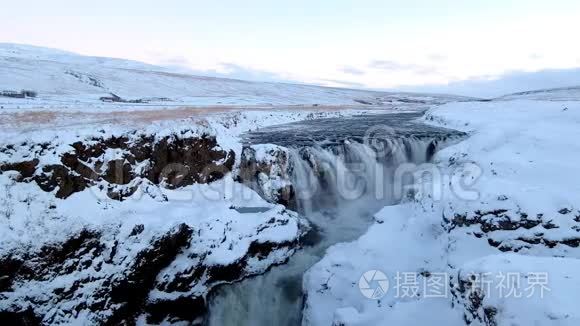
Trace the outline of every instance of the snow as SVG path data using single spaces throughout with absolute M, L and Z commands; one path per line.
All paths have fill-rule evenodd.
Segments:
M 6 109 L 33 110 L 44 109 L 63 110 L 80 109 L 84 111 L 114 110 L 121 108 L 129 108 L 145 110 L 162 107 L 169 108 L 177 108 L 185 106 L 272 105 L 361 105 L 360 101 L 371 104 L 385 104 L 392 103 L 404 106 L 409 98 L 424 101 L 434 102 L 455 100 L 461 97 L 393 93 L 323 87 L 307 85 L 255 82 L 239 80 L 188 75 L 176 72 L 169 68 L 155 66 L 133 61 L 109 58 L 89 57 L 57 50 L 29 46 L 0 43 L 0 91 L 9 91 L 32 90 L 38 93 L 37 98 L 19 99 L 0 97 L 0 106 Z M 101 97 L 110 97 L 112 93 L 126 100 L 145 100 L 146 103 L 107 103 L 100 100 Z
M 0 172 L 0 256 L 25 257 L 51 244 L 57 245 L 85 230 L 96 230 L 109 251 L 119 241 L 116 257 L 121 260 L 106 264 L 100 271 L 85 270 L 40 281 L 27 281 L 19 285 L 15 292 L 0 294 L 0 309 L 10 306 L 27 308 L 32 297 L 40 301 L 51 300 L 52 292 L 91 275 L 95 281 L 85 284 L 81 290 L 74 290 L 81 300 L 92 301 L 98 299 L 91 296 L 109 275 L 122 275 L 127 264 L 150 245 L 151 241 L 185 223 L 196 233 L 191 242 L 158 276 L 158 283 L 170 282 L 172 278 L 197 264 L 208 266 L 227 266 L 246 259 L 246 268 L 239 272 L 245 275 L 260 274 L 274 264 L 281 263 L 294 253 L 295 248 L 286 244 L 294 243 L 308 230 L 308 223 L 295 213 L 265 201 L 252 190 L 234 181 L 230 173 L 221 180 L 208 184 L 197 184 L 172 190 L 154 185 L 146 180 L 133 180 L 140 183 L 138 190 L 124 201 L 109 200 L 105 187 L 102 191 L 98 184 L 64 199 L 55 198 L 55 194 L 42 191 L 36 183 L 16 182 L 18 172 Z M 152 135 L 158 140 L 167 136 L 194 137 L 214 135 L 222 149 L 234 150 L 238 161 L 242 146 L 241 134 L 247 130 L 271 124 L 318 117 L 348 114 L 344 112 L 283 112 L 248 111 L 226 113 L 150 124 L 137 130 L 125 125 L 101 125 L 96 132 L 83 124 L 68 127 L 4 135 L 1 140 L 0 162 L 5 163 L 39 159 L 39 169 L 46 164 L 60 164 L 61 154 L 71 151 L 73 142 L 96 143 L 96 138 L 125 137 L 135 141 L 142 135 Z M 99 314 L 85 309 L 72 317 L 62 313 L 80 302 L 75 299 L 52 305 L 35 306 L 35 313 L 67 324 L 83 320 L 98 320 Z M 153 290 L 149 295 L 149 301 L 169 299 L 181 296 L 205 296 L 210 288 L 219 284 L 204 275 L 186 292 L 168 292 Z M 275 249 L 266 257 L 246 257 L 251 244 L 283 244 L 279 249 Z M 98 159 L 105 162 L 122 157 L 119 149 L 108 148 Z M 143 225 L 143 231 L 137 241 L 129 235 L 137 225 Z M 261 207 L 261 210 L 241 213 L 235 208 Z
M 541 89 L 532 91 L 528 91 L 511 94 L 504 95 L 498 98 L 498 100 L 528 99 L 535 100 L 560 101 L 570 101 L 577 100 L 580 96 L 580 87 L 576 86 L 577 87 L 565 87 L 549 89 Z M 574 75 L 578 77 L 577 71 L 573 71 Z
M 396 206 L 386 207 L 375 215 L 376 222 L 358 241 L 332 246 L 324 258 L 305 274 L 303 288 L 308 293 L 303 323 L 307 325 L 414 325 L 430 324 L 464 325 L 466 320 L 474 320 L 469 309 L 470 303 L 459 298 L 457 275 L 466 270 L 496 273 L 511 271 L 520 273 L 541 272 L 548 274 L 551 279 L 549 297 L 532 299 L 486 297 L 483 303 L 497 310 L 494 325 L 578 325 L 577 309 L 573 307 L 579 283 L 573 275 L 580 261 L 580 251 L 575 243 L 580 236 L 580 181 L 577 176 L 580 147 L 580 101 L 538 101 L 517 99 L 486 102 L 452 103 L 430 109 L 422 120 L 427 123 L 469 132 L 469 138 L 437 153 L 433 165 L 421 168 L 431 174 L 416 173 L 420 177 L 413 199 Z M 358 280 L 368 270 L 379 270 L 387 275 L 390 285 L 386 295 L 379 300 L 366 299 L 358 289 Z M 427 297 L 423 285 L 440 272 L 450 280 L 442 297 Z M 411 298 L 397 293 L 401 273 L 411 273 L 420 288 Z M 483 318 L 474 323 L 489 325 Z
M 124 267 L 141 251 L 146 249 L 152 239 L 184 223 L 195 231 L 195 235 L 188 246 L 158 276 L 158 283 L 170 282 L 175 275 L 201 263 L 207 266 L 227 266 L 245 258 L 251 243 L 280 243 L 297 241 L 307 228 L 307 222 L 282 206 L 267 203 L 254 192 L 239 183 L 235 183 L 229 175 L 220 181 L 207 185 L 198 184 L 165 193 L 170 201 L 159 201 L 146 193 L 134 195 L 125 201 L 106 200 L 106 194 L 95 187 L 76 194 L 64 200 L 54 198 L 53 194 L 40 191 L 35 183 L 15 183 L 10 180 L 10 173 L 0 174 L 0 196 L 4 201 L 0 218 L 0 255 L 10 254 L 17 257 L 32 252 L 38 252 L 42 247 L 52 243 L 57 245 L 84 230 L 93 230 L 102 233 L 101 240 L 109 247 L 114 243 L 120 242 L 115 254 L 116 260 L 100 269 L 89 269 L 39 280 L 25 282 L 16 287 L 15 291 L 1 293 L 0 298 L 0 309 L 12 306 L 27 308 L 31 300 L 38 302 L 48 299 L 62 287 L 68 288 L 78 280 L 91 276 L 93 280 L 75 292 L 81 299 L 59 301 L 55 299 L 54 304 L 35 306 L 35 312 L 47 318 L 56 318 L 53 322 L 72 323 L 88 320 L 96 321 L 98 313 L 85 309 L 72 317 L 62 313 L 70 309 L 83 300 L 94 303 L 94 295 L 108 275 L 122 276 Z M 219 284 L 209 280 L 205 274 L 188 292 L 165 292 L 154 290 L 149 295 L 149 301 L 176 298 L 182 296 L 205 296 L 210 288 Z M 261 273 L 273 264 L 281 263 L 294 253 L 294 249 L 282 248 L 259 260 L 249 260 L 246 273 L 252 274 Z M 266 211 L 240 214 L 233 207 L 264 207 Z M 136 225 L 144 225 L 138 241 L 128 236 Z
M 433 164 L 420 165 L 412 198 L 396 206 L 387 206 L 375 214 L 375 223 L 355 242 L 337 244 L 304 276 L 303 287 L 307 295 L 304 313 L 305 325 L 463 325 L 468 321 L 490 325 L 488 314 L 492 310 L 495 325 L 578 325 L 580 320 L 575 304 L 580 282 L 574 272 L 580 269 L 580 180 L 577 176 L 580 147 L 580 98 L 577 87 L 507 95 L 494 101 L 464 102 L 462 97 L 377 92 L 270 83 L 262 83 L 184 75 L 166 68 L 118 59 L 86 57 L 62 51 L 20 45 L 0 44 L 0 90 L 37 90 L 38 98 L 17 99 L 0 97 L 0 163 L 40 159 L 39 166 L 58 164 L 73 142 L 92 143 L 97 138 L 150 135 L 158 139 L 168 136 L 215 136 L 221 149 L 235 151 L 238 167 L 242 150 L 241 133 L 270 125 L 316 118 L 345 116 L 373 110 L 420 109 L 447 102 L 429 110 L 421 122 L 466 131 L 470 137 L 437 153 Z M 122 238 L 121 257 L 133 258 L 155 238 L 186 222 L 199 235 L 158 276 L 157 283 L 167 282 L 201 260 L 208 265 L 229 265 L 243 258 L 251 244 L 294 242 L 308 226 L 304 219 L 280 205 L 269 204 L 254 191 L 234 181 L 235 172 L 212 184 L 196 184 L 174 190 L 164 189 L 144 182 L 133 196 L 124 201 L 112 201 L 97 185 L 63 200 L 40 190 L 36 184 L 16 182 L 17 172 L 0 173 L 0 254 L 25 255 L 51 243 L 58 244 L 83 230 L 99 230 L 109 245 Z M 488 294 L 482 297 L 480 306 L 461 289 L 470 273 L 495 275 L 508 272 L 548 274 L 550 290 L 544 298 L 507 298 Z M 11 293 L 0 293 L 0 308 L 7 305 L 27 306 L 29 298 L 48 299 L 52 292 L 82 277 L 97 276 L 97 281 L 85 284 L 80 299 L 90 301 L 102 275 L 122 273 L 123 261 L 99 271 L 82 270 L 83 275 L 63 274 L 53 279 L 27 282 Z M 391 283 L 386 295 L 379 300 L 365 299 L 358 287 L 360 276 L 371 269 L 385 273 Z M 433 281 L 436 275 L 445 275 L 447 285 L 439 297 L 429 296 L 426 288 L 420 286 L 412 296 L 401 295 L 397 275 L 411 273 L 419 285 Z M 284 247 L 261 259 L 248 257 L 247 273 L 261 273 L 273 264 L 283 263 L 295 250 Z M 186 293 L 149 292 L 149 301 L 170 299 L 180 295 L 203 296 L 209 291 L 206 275 Z M 85 309 L 71 319 L 57 314 L 72 303 L 60 300 L 58 307 L 41 306 L 39 313 L 55 316 L 57 322 L 69 323 L 95 317 Z M 280 170 L 260 177 L 265 193 L 274 193 L 287 185 L 278 175 Z M 254 146 L 257 162 L 272 162 L 282 149 L 273 145 Z M 114 93 L 128 100 L 147 99 L 148 103 L 104 103 L 98 98 Z M 108 149 L 100 159 L 105 162 L 121 157 L 118 150 Z M 143 225 L 142 240 L 133 240 L 129 235 L 136 225 Z M 265 209 L 241 213 L 243 207 L 260 207 Z
M 482 301 L 481 306 L 485 308 L 492 309 L 496 312 L 495 318 L 498 326 L 518 325 L 579 325 L 580 317 L 575 298 L 580 290 L 580 278 L 576 272 L 580 267 L 580 260 L 576 259 L 556 257 L 534 257 L 510 254 L 488 256 L 469 262 L 462 266 L 459 272 L 460 276 L 467 275 L 477 275 L 482 281 L 469 290 L 485 294 Z M 509 274 L 512 279 L 510 283 L 505 282 Z M 513 291 L 511 295 L 506 295 L 508 290 Z
M 226 216 L 241 216 L 249 220 L 252 214 L 237 215 L 235 211 L 228 208 L 232 205 L 237 207 L 252 206 L 270 206 L 262 200 L 256 201 L 255 197 L 259 197 L 251 190 L 231 181 L 226 185 L 220 184 L 214 185 L 215 189 L 205 185 L 197 185 L 178 190 L 158 189 L 150 189 L 145 186 L 127 202 L 118 202 L 109 200 L 105 193 L 95 187 L 64 200 L 54 198 L 54 194 L 42 192 L 35 184 L 14 182 L 13 178 L 19 173 L 6 172 L 0 174 L 3 205 L 2 213 L 12 217 L 0 220 L 0 248 L 7 251 L 11 248 L 40 244 L 53 238 L 51 232 L 57 232 L 54 238 L 65 238 L 67 234 L 73 233 L 81 228 L 84 223 L 112 223 L 120 219 L 130 221 L 130 216 L 154 223 L 175 223 L 173 217 L 178 220 L 188 215 L 196 215 L 195 208 L 199 214 L 222 213 Z M 218 145 L 225 150 L 235 150 L 238 162 L 242 147 L 242 141 L 240 137 L 243 132 L 268 125 L 324 117 L 333 117 L 349 114 L 361 113 L 357 110 L 337 112 L 284 111 L 280 112 L 253 111 L 226 113 L 202 117 L 194 117 L 180 121 L 172 121 L 148 124 L 145 128 L 136 130 L 124 125 L 101 125 L 98 132 L 84 125 L 74 126 L 64 129 L 37 130 L 33 132 L 0 135 L 0 147 L 9 149 L 0 152 L 0 162 L 5 163 L 39 159 L 39 167 L 50 164 L 61 164 L 60 156 L 73 148 L 69 145 L 79 141 L 88 144 L 95 142 L 94 138 L 125 137 L 136 140 L 141 135 L 154 135 L 156 140 L 171 135 L 176 135 L 196 137 L 204 134 L 217 137 Z M 185 206 L 178 206 L 167 211 L 167 204 L 157 202 L 148 192 L 157 192 Z M 119 158 L 119 149 L 107 149 L 101 158 L 105 163 L 113 159 Z M 30 151 L 30 143 L 37 147 L 41 144 L 48 144 L 48 150 L 35 152 Z M 231 199 L 222 201 L 220 193 L 228 186 L 228 195 Z M 62 218 L 66 218 L 70 228 L 56 227 Z M 56 211 L 46 209 L 54 203 L 58 206 Z M 84 216 L 78 212 L 92 212 L 96 212 L 90 216 Z M 42 215 L 44 211 L 49 212 L 50 219 Z M 138 220 L 131 222 L 140 223 L 144 221 Z
M 393 288 L 393 277 L 399 272 L 419 272 L 423 269 L 433 272 L 445 270 L 445 261 L 441 259 L 440 251 L 444 246 L 444 241 L 438 237 L 443 231 L 435 218 L 422 217 L 420 211 L 413 214 L 413 206 L 388 206 L 376 214 L 377 218 L 386 220 L 383 224 L 374 224 L 365 235 L 352 243 L 336 245 L 330 248 L 324 258 L 307 273 L 304 279 L 304 287 L 308 292 L 306 309 L 304 315 L 304 322 L 309 325 L 333 325 L 335 311 L 348 308 L 358 316 L 355 323 L 344 325 L 412 325 L 431 324 L 430 320 L 438 315 L 444 325 L 460 325 L 460 323 L 449 323 L 453 318 L 445 319 L 445 314 L 439 314 L 439 307 L 446 305 L 443 299 L 431 299 L 427 304 L 412 298 L 398 299 Z M 390 281 L 391 286 L 386 296 L 379 301 L 370 300 L 361 295 L 358 285 L 358 281 L 362 274 L 370 270 L 379 270 L 386 274 Z M 411 319 L 405 312 L 416 310 Z
M 573 175 L 580 150 L 580 144 L 574 140 L 580 138 L 580 102 L 543 102 L 523 100 L 506 102 L 493 102 L 466 105 L 452 104 L 436 109 L 427 114 L 427 121 L 433 115 L 435 120 L 440 121 L 446 126 L 470 132 L 470 139 L 440 154 L 451 156 L 451 151 L 468 153 L 463 159 L 474 161 L 485 173 L 476 183 L 483 200 L 492 200 L 493 196 L 504 195 L 514 200 L 522 210 L 534 215 L 548 210 L 556 211 L 565 207 L 572 208 L 578 205 L 578 198 L 573 195 L 580 190 L 580 185 Z
M 33 297 L 40 302 L 57 300 L 57 305 L 35 305 L 35 313 L 57 322 L 72 323 L 82 320 L 99 320 L 106 312 L 94 312 L 86 309 L 73 316 L 64 313 L 83 301 L 92 302 L 99 299 L 92 296 L 94 292 L 104 286 L 102 282 L 110 275 L 121 276 L 138 253 L 147 249 L 154 240 L 186 223 L 196 234 L 190 244 L 158 275 L 157 284 L 168 284 L 178 275 L 186 275 L 192 266 L 228 266 L 244 260 L 246 266 L 241 272 L 244 276 L 262 273 L 272 265 L 282 263 L 295 253 L 297 240 L 309 227 L 305 219 L 279 205 L 268 203 L 252 190 L 234 181 L 235 170 L 219 181 L 208 184 L 197 184 L 173 190 L 160 187 L 140 178 L 131 181 L 128 187 L 138 184 L 138 190 L 124 201 L 110 200 L 100 182 L 63 200 L 39 189 L 36 183 L 15 182 L 19 173 L 9 171 L 0 173 L 0 256 L 24 257 L 52 244 L 57 246 L 86 229 L 98 232 L 112 256 L 114 244 L 119 242 L 115 261 L 108 263 L 99 271 L 86 270 L 39 281 L 28 281 L 18 284 L 16 291 L 0 296 L 0 310 L 9 306 L 25 309 Z M 271 125 L 316 118 L 335 117 L 364 113 L 362 109 L 319 110 L 315 108 L 279 110 L 239 109 L 187 115 L 183 118 L 139 123 L 97 123 L 80 120 L 73 124 L 55 125 L 43 129 L 35 123 L 36 128 L 28 130 L 1 130 L 0 135 L 0 164 L 28 161 L 38 159 L 38 169 L 50 164 L 62 164 L 61 157 L 72 150 L 71 144 L 78 142 L 88 145 L 113 137 L 124 138 L 134 143 L 142 137 L 152 136 L 154 142 L 167 137 L 198 137 L 205 135 L 216 137 L 219 148 L 236 152 L 237 167 L 242 149 L 242 133 Z M 181 296 L 204 297 L 210 289 L 220 284 L 205 274 L 186 291 L 167 292 L 155 288 L 149 294 L 149 301 L 171 300 Z M 281 244 L 281 248 L 274 248 L 266 258 L 247 256 L 249 246 L 259 244 Z M 107 148 L 102 155 L 91 162 L 85 162 L 92 170 L 94 161 L 108 162 L 124 157 L 121 149 Z M 63 287 L 75 293 L 75 300 L 58 300 L 50 296 Z M 76 290 L 69 285 L 90 277 L 94 280 Z M 139 239 L 129 236 L 138 224 L 144 227 Z M 258 207 L 263 208 L 242 213 L 236 209 Z M 100 257 L 94 263 L 102 262 Z

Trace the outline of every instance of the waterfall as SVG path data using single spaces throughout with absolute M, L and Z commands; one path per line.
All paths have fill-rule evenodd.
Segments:
M 413 181 L 408 179 L 398 183 L 393 183 L 394 171 L 403 164 L 411 163 L 416 165 L 428 162 L 434 153 L 438 140 L 434 139 L 401 138 L 397 139 L 386 139 L 379 145 L 373 146 L 352 141 L 346 141 L 342 144 L 323 147 L 318 146 L 289 149 L 290 167 L 289 175 L 295 191 L 295 206 L 300 213 L 308 215 L 315 211 L 336 207 L 347 201 L 375 201 L 385 205 L 393 204 L 401 199 L 392 196 L 401 189 L 393 189 L 394 186 L 407 184 Z
M 298 212 L 307 217 L 320 233 L 321 240 L 317 243 L 299 250 L 285 265 L 275 267 L 267 273 L 237 283 L 222 287 L 210 302 L 210 313 L 206 322 L 210 326 L 272 326 L 295 326 L 301 324 L 302 299 L 302 276 L 306 270 L 320 259 L 328 247 L 339 242 L 352 241 L 364 233 L 372 222 L 372 215 L 384 206 L 397 203 L 401 199 L 394 196 L 398 189 L 392 189 L 395 184 L 402 185 L 412 183 L 412 178 L 397 182 L 393 181 L 397 167 L 407 163 L 421 164 L 429 161 L 437 148 L 443 144 L 443 139 L 410 137 L 386 139 L 366 144 L 355 141 L 345 141 L 340 144 L 319 144 L 315 146 L 289 149 L 289 177 L 295 192 L 294 205 Z

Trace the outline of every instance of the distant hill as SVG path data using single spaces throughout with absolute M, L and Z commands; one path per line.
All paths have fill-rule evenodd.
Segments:
M 148 104 L 179 105 L 289 105 L 299 104 L 357 105 L 390 103 L 400 101 L 446 102 L 464 98 L 453 96 L 392 93 L 386 92 L 322 87 L 309 85 L 265 82 L 254 82 L 232 79 L 197 76 L 179 73 L 172 69 L 128 60 L 98 57 L 84 56 L 64 51 L 25 45 L 0 43 L 0 92 L 16 93 L 25 90 L 36 93 L 35 103 L 58 105 L 83 104 L 100 105 L 104 103 L 112 103 L 137 105 Z M 6 97 L 0 97 L 0 103 L 23 103 Z
M 573 68 L 569 69 L 549 69 L 540 71 L 530 72 L 515 71 L 500 76 L 484 78 L 477 78 L 461 81 L 453 82 L 447 85 L 426 85 L 400 88 L 400 90 L 407 91 L 413 91 L 433 93 L 446 93 L 485 98 L 495 98 L 504 96 L 505 94 L 526 93 L 531 90 L 553 90 L 551 89 L 563 90 L 568 89 L 573 90 L 576 86 L 580 86 L 580 68 Z M 570 92 L 567 96 L 574 95 Z M 580 99 L 579 95 L 574 99 Z M 559 91 L 560 95 L 565 94 Z
M 502 96 L 496 99 L 500 100 L 521 99 L 543 100 L 562 101 L 576 101 L 580 99 L 580 85 L 575 87 L 567 87 L 547 89 L 535 90 L 515 93 Z

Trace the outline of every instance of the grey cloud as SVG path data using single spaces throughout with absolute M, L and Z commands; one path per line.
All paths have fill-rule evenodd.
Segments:
M 340 71 L 351 75 L 364 75 L 365 73 L 366 72 L 362 70 L 351 66 L 344 66 L 340 68 Z

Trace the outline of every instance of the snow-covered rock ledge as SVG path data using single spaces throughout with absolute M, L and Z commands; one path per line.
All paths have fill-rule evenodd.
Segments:
M 310 229 L 306 221 L 283 206 L 267 202 L 252 190 L 235 181 L 239 168 L 242 145 L 239 137 L 242 132 L 265 125 L 337 115 L 331 112 L 282 112 L 247 112 L 149 125 L 145 129 L 135 130 L 122 125 L 104 125 L 97 131 L 82 125 L 62 130 L 41 130 L 3 139 L 0 151 L 0 321 L 15 324 L 75 324 L 161 323 L 165 321 L 194 321 L 205 314 L 205 297 L 216 286 L 265 272 L 271 266 L 285 262 L 300 246 L 301 237 Z
M 9 204 L 14 213 L 3 222 L 0 261 L 0 308 L 3 319 L 16 321 L 29 314 L 33 320 L 43 324 L 71 323 L 85 321 L 93 324 L 130 322 L 141 316 L 153 324 L 166 320 L 194 320 L 204 314 L 205 297 L 210 289 L 224 282 L 232 282 L 248 276 L 264 272 L 269 266 L 283 262 L 299 247 L 298 240 L 308 229 L 306 222 L 280 205 L 269 204 L 241 185 L 223 180 L 207 185 L 193 185 L 176 190 L 181 199 L 162 201 L 145 196 L 139 199 L 130 198 L 124 201 L 101 200 L 89 191 L 78 193 L 64 200 L 56 199 L 50 193 L 39 193 L 33 184 L 15 183 L 11 190 L 15 200 Z M 263 207 L 262 212 L 240 213 L 234 208 L 242 206 Z M 246 199 L 235 198 L 223 192 L 219 193 L 220 188 L 246 194 Z
M 358 241 L 332 246 L 324 258 L 305 275 L 303 287 L 307 294 L 303 322 L 311 325 L 578 325 L 580 316 L 573 304 L 578 285 L 577 272 L 580 255 L 580 185 L 577 165 L 580 149 L 580 102 L 519 101 L 453 103 L 432 109 L 425 115 L 425 122 L 465 131 L 471 134 L 469 138 L 436 154 L 434 166 L 426 167 L 422 180 L 416 187 L 414 199 L 397 206 L 386 207 L 376 214 L 376 223 Z M 490 277 L 491 291 L 473 290 L 475 275 Z M 375 292 L 376 300 L 364 297 L 365 289 L 382 289 L 387 293 Z M 538 292 L 528 297 L 532 281 L 537 292 L 544 286 L 547 295 L 540 297 Z M 381 271 L 389 281 L 388 287 L 379 274 L 367 271 Z M 506 282 L 507 273 L 513 278 Z

